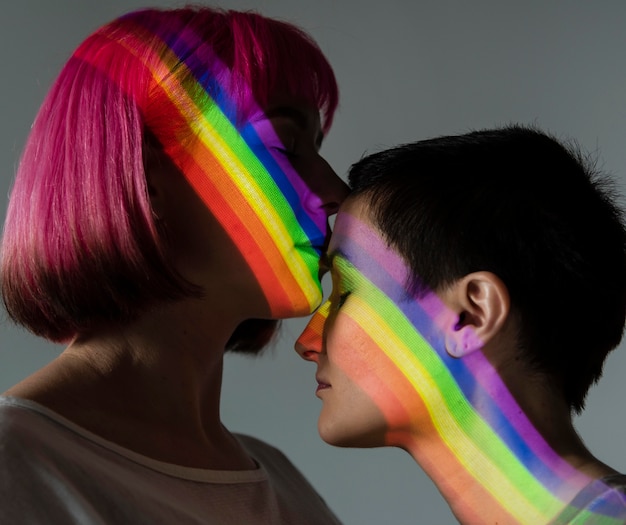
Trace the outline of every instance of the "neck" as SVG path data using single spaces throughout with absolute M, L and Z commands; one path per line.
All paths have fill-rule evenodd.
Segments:
M 433 480 L 461 523 L 547 523 L 565 509 L 578 492 L 594 479 L 613 472 L 598 461 L 585 449 L 572 426 L 568 406 L 541 386 L 520 388 L 520 392 L 532 391 L 528 398 L 515 398 L 481 352 L 476 352 L 454 366 L 453 374 L 459 389 L 452 400 L 440 403 L 432 398 L 429 421 L 420 421 L 413 431 L 401 435 L 389 436 L 390 441 L 406 449 Z
M 220 397 L 224 346 L 240 320 L 218 311 L 208 312 L 206 306 L 190 301 L 169 304 L 153 310 L 128 325 L 102 328 L 72 342 L 55 361 L 6 393 L 39 402 L 102 437 L 157 460 L 200 468 L 231 469 L 252 468 L 251 461 L 220 421 Z

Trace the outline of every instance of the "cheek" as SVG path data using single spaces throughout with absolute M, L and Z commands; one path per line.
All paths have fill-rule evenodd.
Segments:
M 212 179 L 196 180 L 195 189 L 237 248 L 261 289 L 268 303 L 271 317 L 280 318 L 310 314 L 320 303 L 322 298 L 321 287 L 318 276 L 319 264 L 319 254 L 309 241 L 307 232 L 294 216 L 291 208 L 280 188 L 275 185 L 269 173 L 246 173 L 235 176 L 222 167 L 222 173 Z M 207 189 L 209 182 L 222 186 Z
M 389 357 L 386 352 L 377 345 L 359 323 L 347 315 L 340 314 L 337 320 L 343 325 L 341 341 L 330 331 L 327 341 L 329 360 L 336 366 L 342 370 L 352 383 L 367 395 L 383 414 L 389 431 L 404 429 L 413 425 L 415 420 L 425 413 L 424 404 L 412 384 Z M 367 330 L 377 330 L 370 322 Z M 333 352 L 335 348 L 342 351 Z

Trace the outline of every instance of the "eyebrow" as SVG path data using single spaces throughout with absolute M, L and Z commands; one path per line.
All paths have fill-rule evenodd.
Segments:
M 266 116 L 269 120 L 274 117 L 286 117 L 293 121 L 302 131 L 306 130 L 308 125 L 308 120 L 305 114 L 301 111 L 291 106 L 277 106 L 266 112 Z M 318 149 L 321 147 L 324 135 L 320 130 L 320 132 L 315 139 L 315 143 Z

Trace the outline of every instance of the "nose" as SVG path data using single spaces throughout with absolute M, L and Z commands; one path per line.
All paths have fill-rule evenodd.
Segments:
M 312 181 L 311 182 L 311 190 L 317 195 L 320 200 L 319 207 L 323 209 L 327 217 L 336 214 L 340 206 L 350 192 L 348 185 L 339 177 L 333 169 L 323 157 L 319 156 L 319 163 Z
M 328 301 L 324 303 L 312 317 L 302 333 L 297 340 L 295 344 L 295 351 L 305 360 L 314 362 L 318 362 L 320 354 L 324 352 L 324 325 L 327 318 L 330 302 Z

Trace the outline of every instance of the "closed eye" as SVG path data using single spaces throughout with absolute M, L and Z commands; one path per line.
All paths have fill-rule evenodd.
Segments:
M 286 148 L 277 146 L 272 148 L 275 151 L 279 153 L 289 159 L 294 159 L 292 158 L 298 157 L 297 156 L 296 152 Z
M 337 308 L 339 308 L 344 305 L 347 299 L 351 292 L 343 292 L 339 297 L 338 303 L 337 304 Z

